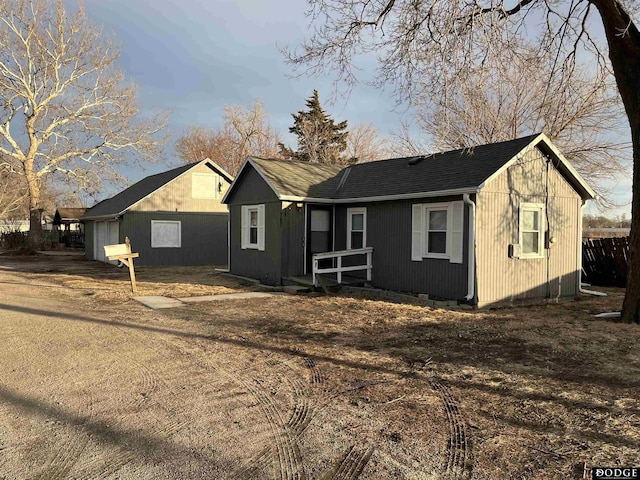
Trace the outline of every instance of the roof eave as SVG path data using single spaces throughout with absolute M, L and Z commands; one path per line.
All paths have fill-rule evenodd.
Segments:
M 524 148 L 480 184 L 478 190 L 483 188 L 512 165 L 528 151 L 542 143 L 551 151 L 571 177 L 569 180 L 573 180 L 583 191 L 579 192 L 583 200 L 590 200 L 597 197 L 596 193 L 584 180 L 581 176 L 572 166 L 544 133 L 540 133 Z
M 227 204 L 227 200 L 232 191 L 233 191 L 237 181 L 240 178 L 247 167 L 247 165 L 251 165 L 254 169 L 271 189 L 279 200 L 287 200 L 283 198 L 283 197 L 272 184 L 256 163 L 253 161 L 253 157 L 249 156 L 245 160 L 240 170 L 234 179 L 229 188 L 223 197 L 221 203 Z
M 403 194 L 366 197 L 355 197 L 339 199 L 290 196 L 282 196 L 280 200 L 285 201 L 314 203 L 324 203 L 335 204 L 358 203 L 386 201 L 424 198 L 428 198 L 457 195 L 470 194 L 478 193 L 479 187 L 466 187 L 427 192 L 418 192 Z
M 90 220 L 88 221 L 103 220 L 116 219 L 120 217 L 124 212 L 123 210 L 123 212 L 115 214 L 108 214 L 93 216 L 83 216 L 78 219 L 80 222 L 85 221 Z

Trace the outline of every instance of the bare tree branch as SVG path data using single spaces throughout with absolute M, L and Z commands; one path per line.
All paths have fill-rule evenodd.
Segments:
M 71 181 L 79 188 L 90 183 L 95 188 L 97 178 L 116 174 L 114 166 L 134 160 L 158 161 L 162 139 L 157 136 L 165 126 L 165 115 L 143 117 L 138 106 L 136 87 L 126 82 L 123 73 L 115 66 L 119 51 L 100 29 L 89 23 L 80 4 L 76 13 L 67 12 L 61 0 L 10 0 L 0 5 L 0 153 L 15 160 L 27 184 L 32 222 L 32 243 L 37 244 L 41 238 L 39 212 L 42 208 L 40 190 L 55 173 L 57 180 Z M 88 173 L 92 168 L 101 172 L 98 176 Z
M 191 127 L 180 136 L 176 143 L 176 150 L 181 158 L 188 163 L 208 158 L 217 163 L 234 176 L 237 172 L 247 156 L 278 157 L 279 134 L 268 124 L 268 114 L 265 110 L 260 100 L 256 99 L 251 106 L 228 105 L 223 108 L 225 112 L 222 125 L 215 129 L 211 130 L 199 126 Z

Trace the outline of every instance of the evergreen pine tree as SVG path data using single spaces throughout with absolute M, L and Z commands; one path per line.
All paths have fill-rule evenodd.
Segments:
M 328 163 L 332 164 L 345 163 L 344 153 L 347 147 L 347 120 L 343 121 L 337 124 L 321 107 L 318 96 L 318 92 L 314 89 L 312 96 L 306 100 L 307 111 L 300 111 L 296 114 L 292 114 L 294 121 L 293 127 L 288 128 L 290 132 L 296 134 L 298 146 L 297 152 L 279 143 L 281 155 L 285 158 L 315 163 Z

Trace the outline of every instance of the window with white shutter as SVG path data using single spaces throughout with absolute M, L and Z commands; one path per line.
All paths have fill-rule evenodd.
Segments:
M 463 263 L 463 240 L 464 204 L 461 200 L 457 202 L 417 204 L 412 205 L 412 242 L 411 257 L 412 261 L 420 261 L 424 258 L 434 258 L 447 259 L 452 263 Z

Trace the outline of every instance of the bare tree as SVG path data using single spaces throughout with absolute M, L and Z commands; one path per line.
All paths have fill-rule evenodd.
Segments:
M 417 109 L 416 118 L 419 127 L 433 136 L 437 150 L 461 148 L 518 138 L 527 134 L 543 131 L 549 136 L 582 175 L 596 186 L 601 196 L 605 195 L 606 187 L 603 180 L 610 180 L 624 170 L 623 159 L 629 157 L 629 145 L 620 143 L 610 134 L 623 128 L 623 110 L 611 77 L 601 70 L 592 71 L 578 66 L 562 76 L 552 68 L 556 56 L 548 52 L 537 52 L 523 45 L 508 63 L 494 56 L 486 59 L 485 68 L 469 74 L 447 98 L 437 97 L 415 102 L 425 107 Z M 541 71 L 549 71 L 551 75 L 541 75 Z
M 8 168 L 0 168 L 0 220 L 4 220 L 17 217 L 25 218 L 24 216 L 28 199 L 28 194 L 23 177 L 13 172 Z
M 260 101 L 256 99 L 252 105 L 247 107 L 235 105 L 225 106 L 223 124 L 216 129 L 210 130 L 200 126 L 189 127 L 176 141 L 176 150 L 178 154 L 184 161 L 191 162 L 209 158 L 235 176 L 247 156 L 252 155 L 266 157 L 278 157 L 280 139 L 278 133 L 268 124 L 268 114 Z
M 412 130 L 412 125 L 407 120 L 403 120 L 400 125 L 400 129 L 392 133 L 390 141 L 390 149 L 394 156 L 404 157 L 413 156 L 424 155 L 429 153 L 433 153 L 433 144 L 425 140 L 424 131 L 419 133 Z
M 25 178 L 29 200 L 30 224 L 29 241 L 32 248 L 42 244 L 41 211 L 41 188 L 51 176 L 82 186 L 88 178 L 88 172 L 101 172 L 90 176 L 94 180 L 116 170 L 113 166 L 128 161 L 131 157 L 152 160 L 158 159 L 159 145 L 156 135 L 164 126 L 164 116 L 142 118 L 136 101 L 137 95 L 136 86 L 125 83 L 124 74 L 115 66 L 119 51 L 100 29 L 89 23 L 80 4 L 76 13 L 66 12 L 63 1 L 31 0 L 7 0 L 0 5 L 0 153 L 16 162 L 16 170 Z
M 487 57 L 496 56 L 507 62 L 512 60 L 514 47 L 523 36 L 534 37 L 534 42 L 543 51 L 548 50 L 556 53 L 551 72 L 540 72 L 544 75 L 569 75 L 575 67 L 577 55 L 590 55 L 596 67 L 612 71 L 630 124 L 633 153 L 633 188 L 630 260 L 627 289 L 622 312 L 623 322 L 640 322 L 640 88 L 640 32 L 632 19 L 639 2 L 632 0 L 519 0 L 507 2 L 503 0 L 481 1 L 452 0 L 444 2 L 436 0 L 310 0 L 313 33 L 299 49 L 288 52 L 290 62 L 307 72 L 317 74 L 330 70 L 349 85 L 356 82 L 357 60 L 360 55 L 376 53 L 379 64 L 374 84 L 392 84 L 400 101 L 420 95 L 433 98 L 437 95 L 448 99 L 455 86 L 468 75 L 483 68 Z M 592 29 L 591 16 L 594 10 L 598 12 L 604 30 L 607 46 L 602 44 Z
M 385 158 L 392 155 L 389 139 L 381 135 L 379 131 L 369 122 L 360 122 L 351 128 L 347 137 L 347 141 L 346 158 L 350 159 L 350 163 L 359 163 L 368 162 Z

